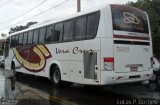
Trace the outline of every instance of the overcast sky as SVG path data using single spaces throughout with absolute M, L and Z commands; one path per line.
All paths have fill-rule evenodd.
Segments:
M 10 28 L 18 25 L 24 25 L 28 22 L 33 21 L 41 22 L 46 20 L 49 19 L 57 18 L 58 17 L 72 14 L 76 13 L 76 2 L 77 0 L 38 0 L 0 0 L 0 34 L 3 33 L 8 33 Z M 124 4 L 130 1 L 136 2 L 138 0 L 81 0 L 82 11 L 84 10 L 108 3 L 117 4 Z M 61 5 L 50 10 L 46 12 L 41 14 L 40 13 L 47 10 L 52 7 L 55 6 L 59 5 L 60 3 Z M 38 14 L 40 14 L 41 15 L 36 16 L 34 16 Z M 29 11 L 33 8 L 35 8 L 31 11 Z M 62 2 L 63 4 L 61 4 Z M 1 39 L 1 35 L 0 37 Z M 65 2 L 66 1 L 68 2 Z M 64 2 L 66 3 L 63 3 Z M 17 17 L 19 18 L 16 18 Z

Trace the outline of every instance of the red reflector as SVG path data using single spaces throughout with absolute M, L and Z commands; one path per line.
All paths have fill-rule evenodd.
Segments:
M 99 83 L 99 81 L 97 81 L 95 82 Z
M 119 76 L 115 79 L 118 80 L 122 78 L 123 77 Z
M 114 58 L 104 58 L 104 62 L 114 62 Z

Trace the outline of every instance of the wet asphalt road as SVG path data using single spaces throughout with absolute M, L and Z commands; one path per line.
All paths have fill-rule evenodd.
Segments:
M 61 105 L 59 104 L 70 105 L 99 105 L 116 104 L 117 99 L 121 100 L 126 99 L 132 99 L 130 98 L 125 96 L 119 95 L 104 89 L 97 87 L 85 87 L 81 85 L 63 86 L 60 88 L 54 88 L 48 79 L 44 78 L 40 78 L 40 77 L 37 78 L 33 76 L 24 75 L 18 77 L 17 80 L 18 83 L 24 83 L 20 86 L 25 85 L 28 90 L 29 87 L 29 91 L 33 91 L 33 93 L 35 92 L 36 94 L 41 96 L 42 97 L 47 99 L 48 97 L 50 104 L 56 105 L 54 104 Z M 39 90 L 36 90 L 37 89 Z
M 160 100 L 160 86 L 155 84 L 156 83 L 152 83 L 148 85 L 143 85 L 139 83 L 133 84 L 127 84 L 114 86 L 110 87 L 106 86 L 102 88 L 94 87 L 93 86 L 89 87 L 83 87 L 85 86 L 75 84 L 71 86 L 63 86 L 60 88 L 54 88 L 48 79 L 45 78 L 32 76 L 23 74 L 19 74 L 19 75 L 16 79 L 16 88 L 14 91 L 10 90 L 13 95 L 14 93 L 14 100 L 18 100 L 18 105 L 110 105 L 131 104 L 138 105 L 136 104 L 144 105 L 142 104 L 148 105 L 153 104 L 158 105 Z M 7 78 L 6 81 L 8 81 L 8 89 L 7 89 L 9 92 L 10 79 Z
M 107 86 L 102 88 L 94 87 L 85 87 L 81 85 L 63 86 L 60 88 L 54 88 L 48 79 L 44 78 L 20 74 L 20 75 L 17 79 L 17 84 L 18 84 L 23 87 L 24 85 L 26 89 L 23 89 L 30 91 L 38 96 L 42 97 L 42 104 L 44 105 L 44 101 L 46 105 L 61 105 L 59 104 L 68 105 L 100 105 L 115 104 L 115 105 L 123 103 L 123 99 L 125 102 L 127 101 L 131 103 L 132 104 L 143 104 L 149 105 L 150 103 L 157 104 L 160 98 L 160 94 L 159 96 L 160 90 L 160 86 L 153 83 L 152 83 L 149 85 L 135 84 L 128 84 L 120 85 L 109 87 Z M 33 102 L 37 102 L 36 100 L 32 100 Z M 146 99 L 148 101 L 142 101 Z M 136 101 L 138 100 L 143 100 L 141 101 Z M 150 101 L 152 100 L 157 100 L 155 101 Z M 128 104 L 130 103 L 125 103 Z

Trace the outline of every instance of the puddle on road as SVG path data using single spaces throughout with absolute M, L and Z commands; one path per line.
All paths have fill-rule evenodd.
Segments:
M 15 87 L 16 85 L 15 90 L 12 90 L 11 86 L 11 82 L 10 78 L 6 78 L 5 81 L 5 99 L 2 99 L 2 105 L 53 105 L 54 102 L 49 100 L 49 96 L 45 96 L 38 94 L 24 86 L 20 86 L 22 85 L 16 83 L 15 85 Z
M 46 96 L 45 98 L 36 93 L 32 91 L 27 89 L 25 86 L 21 86 L 20 84 L 15 83 L 14 79 L 12 78 L 13 76 L 8 73 L 4 72 L 3 73 L 0 69 L 0 76 L 4 76 L 5 86 L 3 87 L 5 87 L 4 91 L 4 95 L 2 99 L 0 99 L 0 105 L 49 105 L 54 104 L 54 102 L 49 100 L 49 96 Z
M 76 104 L 59 98 L 50 96 L 49 94 L 48 96 L 48 93 L 43 92 L 37 89 L 29 87 L 29 86 L 19 83 L 16 83 L 15 86 L 16 86 L 14 91 L 13 89 L 12 91 L 11 86 L 11 80 L 7 78 L 6 79 L 5 97 L 6 99 L 2 102 L 7 103 L 15 103 L 17 104 L 12 104 L 13 105 L 76 105 Z M 9 104 L 7 104 L 9 105 L 11 105 Z

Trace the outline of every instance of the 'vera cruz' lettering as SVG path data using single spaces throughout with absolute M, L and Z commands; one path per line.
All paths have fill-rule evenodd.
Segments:
M 63 54 L 70 53 L 70 51 L 68 50 L 64 50 L 56 48 L 56 54 Z
M 72 53 L 75 54 L 89 53 L 93 53 L 94 51 L 92 49 L 88 50 L 83 50 L 78 48 L 80 47 L 75 47 L 72 49 Z M 56 48 L 56 54 L 67 54 L 71 52 L 68 48 L 67 50 Z
M 73 50 L 73 54 L 84 53 L 89 53 L 94 52 L 92 49 L 88 50 L 84 50 L 80 49 L 77 47 L 76 46 Z

